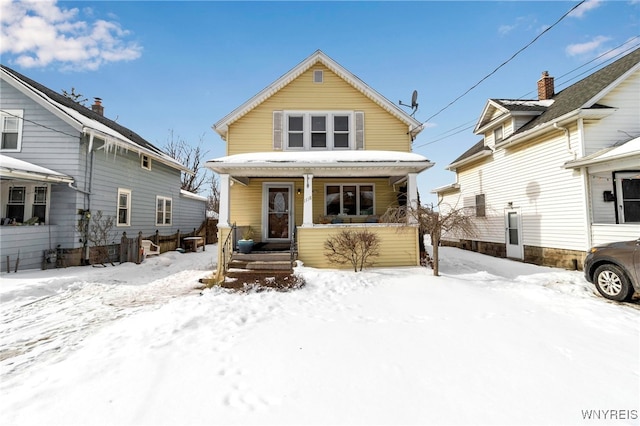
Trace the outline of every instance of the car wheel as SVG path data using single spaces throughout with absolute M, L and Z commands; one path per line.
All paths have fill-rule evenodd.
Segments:
M 618 266 L 610 264 L 606 264 L 598 267 L 594 274 L 594 283 L 599 293 L 604 297 L 611 300 L 620 301 L 628 300 L 633 296 L 634 292 L 629 279 L 625 274 Z

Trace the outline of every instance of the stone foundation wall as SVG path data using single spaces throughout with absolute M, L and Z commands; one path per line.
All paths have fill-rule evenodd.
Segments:
M 582 270 L 584 259 L 587 253 L 583 251 L 529 246 L 524 245 L 524 262 L 544 266 L 556 267 L 571 270 Z M 457 242 L 451 241 L 442 241 L 440 245 L 459 248 L 497 257 L 506 258 L 506 245 L 503 243 L 496 243 L 468 240 L 461 240 Z

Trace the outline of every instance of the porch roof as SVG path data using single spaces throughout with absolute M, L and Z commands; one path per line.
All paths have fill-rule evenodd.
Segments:
M 567 168 L 572 168 L 589 167 L 607 163 L 611 163 L 613 167 L 623 167 L 622 164 L 625 160 L 631 160 L 637 169 L 638 160 L 640 160 L 640 136 L 620 144 L 617 144 L 580 159 L 567 162 L 564 167 Z
M 61 183 L 73 183 L 74 179 L 71 177 L 63 174 L 28 162 L 4 155 L 0 154 L 0 179 L 14 179 Z
M 305 151 L 263 152 L 240 154 L 223 157 L 207 161 L 206 166 L 217 173 L 241 177 L 275 177 L 280 176 L 284 177 L 301 176 L 305 174 L 311 174 L 317 177 L 344 177 L 381 176 L 379 177 L 403 176 L 409 173 L 419 173 L 435 165 L 425 157 L 419 154 L 406 152 L 362 150 L 360 151 Z

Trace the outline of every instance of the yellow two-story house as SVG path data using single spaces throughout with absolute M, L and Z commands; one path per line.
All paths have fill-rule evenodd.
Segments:
M 337 267 L 327 260 L 324 251 L 324 241 L 347 227 L 364 228 L 376 233 L 380 240 L 379 256 L 374 259 L 375 266 L 411 266 L 420 264 L 417 225 L 380 223 L 379 219 L 389 206 L 417 204 L 416 175 L 434 165 L 426 157 L 412 152 L 412 142 L 422 129 L 421 123 L 367 85 L 321 51 L 317 51 L 280 78 L 217 122 L 213 127 L 226 143 L 226 156 L 208 161 L 205 165 L 218 174 L 220 183 L 219 240 L 221 245 L 226 241 L 240 239 L 243 229 L 252 228 L 254 241 L 260 246 L 289 247 L 306 266 L 325 268 Z M 224 262 L 222 250 L 218 262 Z

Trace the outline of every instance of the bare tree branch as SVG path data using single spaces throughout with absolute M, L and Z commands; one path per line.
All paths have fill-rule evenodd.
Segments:
M 164 151 L 170 156 L 181 163 L 184 166 L 192 170 L 194 173 L 193 175 L 183 172 L 181 175 L 181 189 L 194 193 L 198 193 L 207 179 L 206 170 L 202 168 L 202 161 L 204 157 L 208 152 L 202 149 L 204 135 L 200 136 L 199 142 L 196 146 L 192 146 L 182 139 L 174 135 L 174 131 L 171 129 L 164 147 Z

